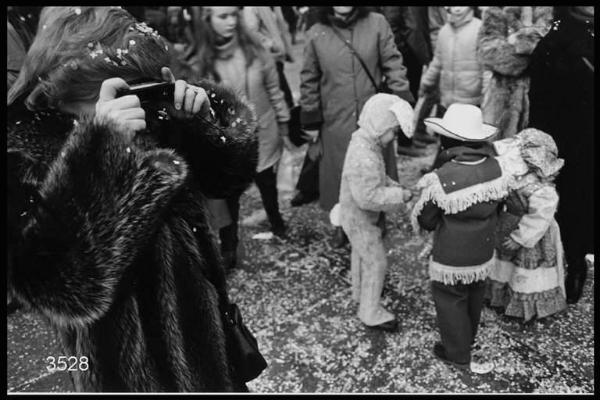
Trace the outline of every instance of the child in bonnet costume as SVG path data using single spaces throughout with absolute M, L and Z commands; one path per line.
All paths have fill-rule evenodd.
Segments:
M 496 133 L 496 128 L 482 122 L 481 110 L 473 105 L 455 103 L 449 106 L 443 118 L 428 118 L 424 120 L 425 124 L 437 133 L 451 139 L 451 146 L 441 153 L 445 162 L 439 168 L 423 176 L 416 186 L 422 190 L 420 197 L 415 204 L 411 217 L 414 231 L 424 230 L 433 231 L 433 246 L 429 262 L 429 273 L 441 341 L 434 344 L 433 354 L 444 362 L 474 373 L 489 373 L 493 368 L 493 363 L 474 360 L 471 356 L 471 347 L 474 343 L 481 314 L 486 278 L 495 264 L 494 247 L 498 211 L 501 201 L 508 193 L 509 178 L 503 171 L 488 140 Z
M 359 127 L 353 134 L 346 153 L 342 175 L 339 202 L 339 216 L 341 224 L 351 243 L 352 296 L 355 301 L 359 302 L 358 317 L 367 326 L 371 328 L 392 331 L 396 330 L 398 325 L 394 315 L 383 308 L 380 301 L 387 265 L 386 254 L 383 243 L 381 222 L 382 212 L 394 211 L 411 198 L 412 194 L 386 175 L 383 149 L 394 139 L 396 131 L 400 126 L 407 134 L 412 134 L 413 128 L 412 123 L 413 111 L 410 105 L 398 96 L 380 93 L 372 96 L 365 104 L 361 112 L 358 123 Z
M 486 295 L 492 306 L 505 308 L 505 315 L 522 318 L 525 322 L 535 317 L 542 318 L 559 312 L 567 308 L 565 296 L 563 249 L 559 227 L 554 217 L 558 205 L 559 197 L 553 182 L 565 161 L 557 157 L 557 147 L 551 136 L 537 129 L 530 128 L 522 131 L 514 137 L 494 142 L 499 161 L 511 176 L 510 193 L 505 206 L 500 213 L 496 236 L 497 265 L 490 273 Z

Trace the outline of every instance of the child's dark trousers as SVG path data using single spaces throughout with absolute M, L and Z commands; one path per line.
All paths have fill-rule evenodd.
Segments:
M 471 363 L 471 346 L 474 342 L 478 327 L 483 303 L 485 281 L 479 281 L 468 284 L 447 285 L 437 281 L 432 281 L 432 293 L 437 315 L 437 323 L 440 331 L 442 342 L 449 360 L 461 364 Z

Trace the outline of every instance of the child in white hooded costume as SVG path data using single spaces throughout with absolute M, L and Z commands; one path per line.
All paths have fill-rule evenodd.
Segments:
M 386 175 L 382 149 L 394 139 L 395 133 L 400 126 L 405 133 L 411 134 L 413 130 L 412 123 L 413 110 L 407 102 L 394 95 L 380 93 L 371 97 L 364 106 L 358 122 L 359 129 L 353 133 L 346 155 L 342 175 L 339 201 L 340 209 L 340 222 L 351 243 L 351 260 L 353 299 L 359 302 L 358 318 L 366 325 L 374 328 L 392 331 L 397 328 L 397 322 L 394 315 L 384 309 L 380 302 L 387 264 L 386 255 L 383 244 L 382 230 L 378 223 L 382 213 L 396 210 L 411 197 L 411 193 Z

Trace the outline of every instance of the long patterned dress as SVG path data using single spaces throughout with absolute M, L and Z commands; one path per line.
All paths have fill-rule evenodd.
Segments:
M 558 225 L 554 218 L 558 202 L 558 195 L 553 184 L 540 182 L 536 176 L 531 173 L 522 177 L 518 188 L 511 193 L 506 201 L 506 207 L 500 212 L 496 238 L 496 246 L 497 264 L 490 274 L 486 295 L 492 307 L 505 307 L 504 315 L 530 320 L 535 317 L 543 318 L 566 309 L 564 281 L 563 249 Z M 515 251 L 507 250 L 502 242 L 509 236 L 522 246 Z

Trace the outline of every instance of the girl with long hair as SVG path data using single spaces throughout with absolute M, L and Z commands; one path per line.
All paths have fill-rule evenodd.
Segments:
M 276 175 L 276 169 L 282 154 L 283 144 L 289 149 L 293 147 L 288 137 L 289 110 L 285 102 L 274 61 L 261 45 L 257 38 L 246 29 L 238 7 L 204 7 L 195 13 L 195 43 L 186 60 L 193 72 L 191 75 L 200 78 L 207 78 L 231 87 L 236 93 L 254 105 L 258 121 L 259 157 L 255 178 L 272 231 L 276 236 L 285 237 L 286 227 L 279 211 Z M 230 266 L 235 266 L 235 256 L 238 243 L 237 224 L 239 213 L 239 196 L 226 199 L 232 223 L 220 230 L 222 251 Z

